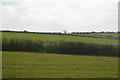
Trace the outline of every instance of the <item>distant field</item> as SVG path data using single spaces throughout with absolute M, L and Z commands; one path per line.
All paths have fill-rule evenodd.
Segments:
M 40 53 L 36 53 L 18 52 L 3 52 L 3 78 L 118 78 L 118 58 L 116 57 L 105 57 L 87 56 L 82 56 L 70 55 L 54 54 Z
M 25 38 L 35 40 L 40 40 L 53 41 L 57 41 L 61 40 L 66 41 L 75 41 L 89 43 L 101 44 L 105 44 L 118 45 L 118 40 L 110 39 L 106 39 L 96 38 L 82 37 L 77 36 L 63 35 L 55 35 L 41 34 L 26 33 L 15 33 L 7 32 L 3 32 L 2 35 L 2 37 L 9 38 L 7 39 L 16 38 Z
M 87 37 L 91 37 L 98 38 L 111 39 L 118 39 L 119 37 L 118 38 L 118 33 L 91 33 L 89 34 L 73 34 L 75 35 Z

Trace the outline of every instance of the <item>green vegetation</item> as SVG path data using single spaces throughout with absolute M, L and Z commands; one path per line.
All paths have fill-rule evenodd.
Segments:
M 22 39 L 18 38 L 20 39 L 15 38 L 17 39 L 9 39 L 9 40 L 5 38 L 3 38 L 2 41 L 2 50 L 5 51 L 17 51 L 38 52 L 54 53 L 61 54 L 67 54 L 82 55 L 88 55 L 103 56 L 112 56 L 117 57 L 118 55 L 118 47 L 113 45 L 106 45 L 94 44 L 79 42 L 63 41 L 46 41 L 36 40 Z
M 3 41 L 2 43 L 3 51 L 3 57 L 2 55 L 3 61 L 3 78 L 118 78 L 118 58 L 116 57 L 110 57 L 112 56 L 117 56 L 118 52 L 118 39 L 117 33 L 94 33 L 87 35 L 89 34 L 65 34 L 38 34 L 23 32 L 24 33 L 14 32 L 2 32 L 2 36 L 1 37 Z M 78 55 L 67 55 L 69 54 L 80 54 Z M 109 56 L 109 57 L 105 57 L 105 56 Z M 89 56 L 87 55 L 91 55 L 92 56 Z M 12 52 L 15 51 L 17 52 Z M 86 56 L 82 56 L 85 55 L 86 55 Z
M 84 56 L 68 55 L 56 54 L 38 53 L 39 54 L 35 53 L 19 52 L 4 52 L 3 50 L 3 78 L 118 78 L 118 58 L 116 57 L 104 57 L 88 56 Z
M 51 41 L 61 41 L 59 40 L 67 41 L 82 42 L 89 43 L 102 44 L 117 45 L 118 45 L 118 40 L 110 39 L 95 38 L 85 37 L 74 36 L 66 35 L 58 35 L 44 34 L 40 34 L 26 33 L 21 33 L 7 32 L 2 32 L 2 37 L 9 39 L 14 38 L 22 38 L 34 40 L 38 40 Z
M 118 33 L 89 33 L 87 34 L 73 34 L 75 35 L 87 37 L 91 37 L 98 38 L 111 39 L 118 39 Z

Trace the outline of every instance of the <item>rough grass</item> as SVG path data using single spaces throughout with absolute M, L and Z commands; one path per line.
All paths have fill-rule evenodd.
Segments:
M 80 56 L 70 55 L 54 54 L 40 53 L 36 53 L 18 52 L 3 52 L 3 78 L 118 78 L 118 58 L 116 57 L 105 57 L 87 56 Z
M 53 41 L 57 41 L 61 40 L 66 41 L 75 41 L 89 43 L 102 44 L 117 45 L 118 45 L 118 40 L 108 39 L 95 38 L 83 37 L 76 36 L 64 35 L 55 35 L 41 34 L 26 33 L 20 33 L 6 32 L 2 32 L 2 37 L 9 38 L 7 39 L 16 38 L 26 38 L 34 40 L 40 40 Z

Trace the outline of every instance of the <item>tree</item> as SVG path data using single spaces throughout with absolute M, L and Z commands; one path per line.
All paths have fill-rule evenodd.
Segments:
M 24 32 L 29 32 L 26 30 L 24 30 Z
M 66 30 L 63 31 L 65 35 L 67 32 Z

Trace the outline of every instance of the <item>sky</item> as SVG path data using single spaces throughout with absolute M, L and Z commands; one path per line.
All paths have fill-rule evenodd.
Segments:
M 1 0 L 0 3 L 0 30 L 24 30 L 40 32 L 61 32 L 65 30 L 68 32 L 78 32 L 105 31 L 118 31 L 118 1 L 120 0 Z

